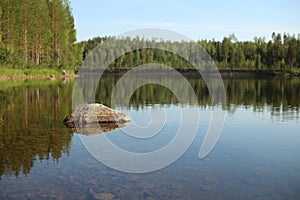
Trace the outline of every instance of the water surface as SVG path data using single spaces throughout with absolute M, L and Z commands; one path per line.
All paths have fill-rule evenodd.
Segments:
M 147 126 L 151 123 L 150 112 L 155 119 L 155 112 L 163 111 L 168 118 L 163 129 L 149 141 L 133 138 L 118 130 L 105 133 L 117 145 L 125 149 L 136 152 L 148 152 L 164 146 L 177 132 L 181 107 L 188 107 L 192 111 L 200 111 L 200 121 L 197 135 L 192 145 L 183 156 L 171 165 L 159 171 L 143 174 L 129 174 L 110 169 L 95 159 L 84 147 L 78 134 L 66 128 L 62 122 L 65 116 L 72 112 L 72 95 L 74 80 L 56 81 L 41 80 L 0 82 L 0 199 L 192 199 L 300 199 L 300 159 L 299 155 L 300 145 L 300 78 L 263 77 L 259 78 L 224 78 L 227 98 L 227 105 L 222 108 L 226 111 L 226 120 L 221 137 L 212 152 L 206 158 L 199 160 L 198 154 L 211 117 L 212 106 L 204 81 L 196 77 L 188 78 L 198 97 L 198 104 L 179 104 L 176 97 L 166 88 L 156 85 L 145 85 L 134 93 L 128 107 L 119 107 L 119 109 L 128 114 L 134 122 L 142 126 Z M 112 75 L 102 77 L 97 92 L 97 102 L 110 106 L 110 94 L 119 77 Z M 154 123 L 146 130 L 153 131 L 157 128 Z M 125 128 L 130 130 L 132 124 Z M 172 81 L 176 84 L 176 80 L 165 80 Z

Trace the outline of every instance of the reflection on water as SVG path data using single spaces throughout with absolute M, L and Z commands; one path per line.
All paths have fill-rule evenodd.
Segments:
M 29 173 L 34 164 L 34 160 L 50 160 L 48 159 L 58 160 L 63 153 L 69 153 L 72 136 L 72 132 L 65 128 L 61 121 L 71 110 L 71 100 L 69 97 L 72 91 L 72 84 L 68 83 L 64 84 L 60 82 L 50 82 L 38 80 L 25 82 L 18 81 L 12 82 L 2 82 L 0 88 L 0 174 L 14 175 L 18 176 L 20 172 L 25 175 Z
M 243 106 L 246 108 L 252 106 L 255 112 L 263 110 L 266 106 L 270 107 L 272 115 L 284 115 L 288 113 L 299 113 L 300 97 L 300 82 L 299 78 L 266 77 L 261 79 L 247 78 L 237 78 L 223 77 L 226 92 L 227 104 L 226 108 L 223 108 L 230 112 L 234 112 L 235 108 L 239 106 Z M 176 96 L 168 89 L 162 86 L 155 84 L 147 84 L 138 89 L 132 96 L 131 99 L 130 106 L 139 109 L 146 105 L 163 104 L 178 104 Z M 108 75 L 101 78 L 97 90 L 96 101 L 110 106 L 111 100 L 111 96 L 114 87 L 120 77 Z M 197 76 L 186 77 L 197 95 L 199 106 L 211 106 L 209 93 L 204 81 Z M 176 81 L 176 78 L 168 76 L 167 77 L 161 76 L 159 78 L 166 82 L 171 82 L 175 87 L 180 88 L 184 91 L 180 82 Z M 136 79 L 129 80 L 126 85 L 123 85 L 124 89 L 129 87 L 134 87 Z M 86 79 L 83 81 L 95 81 L 92 79 Z
M 257 79 L 251 78 L 224 78 L 226 92 L 227 104 L 224 108 L 227 112 L 227 119 L 220 140 L 210 155 L 201 161 L 197 157 L 210 117 L 211 104 L 208 91 L 203 80 L 196 77 L 187 77 L 198 98 L 198 104 L 189 106 L 193 109 L 200 109 L 201 117 L 199 132 L 195 141 L 183 157 L 170 166 L 157 172 L 146 174 L 128 174 L 109 169 L 97 161 L 85 150 L 77 134 L 73 134 L 63 123 L 63 119 L 72 112 L 72 93 L 74 80 L 49 82 L 45 80 L 0 82 L 0 199 L 148 199 L 225 199 L 299 199 L 300 181 L 300 161 L 299 157 L 300 137 L 299 133 L 300 79 L 271 77 Z M 146 111 L 163 109 L 172 116 L 179 112 L 181 106 L 170 90 L 159 85 L 145 85 L 137 90 L 131 98 L 129 108 L 118 107 L 136 122 L 144 125 L 148 125 L 149 119 Z M 107 133 L 108 137 L 122 148 L 138 152 L 142 152 L 162 147 L 166 139 L 171 139 L 178 125 L 178 118 L 174 117 L 161 131 L 165 134 L 152 145 L 144 140 L 136 141 L 117 130 Z M 97 102 L 110 106 L 110 96 L 119 76 L 108 75 L 101 78 L 97 91 Z M 176 85 L 176 80 L 168 78 L 163 81 L 169 81 Z M 132 83 L 128 82 L 125 87 L 130 87 Z

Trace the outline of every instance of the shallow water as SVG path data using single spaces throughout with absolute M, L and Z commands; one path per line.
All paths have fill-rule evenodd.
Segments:
M 94 158 L 82 144 L 81 136 L 66 128 L 62 122 L 65 116 L 72 112 L 72 95 L 74 80 L 60 81 L 44 81 L 40 80 L 28 81 L 0 82 L 0 199 L 167 199 L 300 199 L 300 159 L 299 155 L 300 145 L 300 78 L 274 78 L 268 77 L 256 79 L 252 78 L 224 78 L 227 98 L 227 105 L 222 108 L 226 111 L 226 119 L 223 130 L 218 142 L 210 154 L 202 160 L 198 158 L 199 150 L 208 127 L 213 107 L 210 102 L 208 93 L 203 81 L 195 77 L 188 78 L 199 100 L 197 104 L 180 104 L 168 89 L 157 85 L 146 85 L 134 93 L 128 107 L 117 108 L 128 114 L 133 122 L 122 130 L 115 130 L 104 134 L 119 147 L 129 151 L 143 153 L 161 148 L 175 136 L 179 125 L 181 108 L 188 108 L 190 112 L 200 112 L 199 128 L 195 139 L 184 155 L 167 167 L 157 171 L 143 174 L 130 174 L 111 169 Z M 107 76 L 101 79 L 97 95 L 97 102 L 110 106 L 111 89 L 118 80 L 117 76 Z M 139 132 L 146 137 L 152 132 L 159 133 L 148 140 L 133 138 L 125 134 L 124 130 L 133 131 L 135 123 L 149 132 Z M 190 126 L 188 120 L 183 120 L 183 126 Z M 162 129 L 161 122 L 166 118 Z

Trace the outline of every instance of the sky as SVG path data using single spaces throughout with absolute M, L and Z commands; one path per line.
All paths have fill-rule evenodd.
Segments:
M 164 0 L 153 0 L 149 1 L 137 0 L 71 0 L 71 5 L 74 15 L 78 41 L 86 40 L 98 36 L 113 36 L 121 34 L 128 31 L 144 28 L 158 28 L 172 30 L 184 35 L 194 40 L 207 39 L 221 40 L 225 36 L 234 33 L 238 40 L 242 41 L 249 40 L 253 40 L 254 36 L 263 37 L 270 40 L 272 32 L 296 34 L 300 33 L 300 1 L 296 0 L 287 0 L 283 1 L 272 0 L 268 1 L 262 0 L 239 1 L 195 0 L 174 0 L 170 1 Z

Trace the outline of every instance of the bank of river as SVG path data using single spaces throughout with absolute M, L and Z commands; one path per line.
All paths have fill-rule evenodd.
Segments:
M 79 75 L 72 73 L 69 74 L 66 70 L 58 71 L 53 70 L 45 71 L 33 70 L 32 73 L 23 73 L 18 70 L 14 71 L 15 70 L 10 70 L 8 74 L 4 73 L 0 74 L 0 82 L 11 80 L 24 80 L 41 79 L 45 79 L 52 80 L 59 79 L 74 78 Z M 239 77 L 251 77 L 272 76 L 300 76 L 300 73 L 296 72 L 292 72 L 287 70 L 256 70 L 234 69 L 219 69 L 219 71 L 223 77 L 232 77 L 230 76 Z M 177 69 L 181 74 L 189 76 L 192 75 L 199 75 L 198 69 Z M 112 74 L 121 75 L 125 73 L 130 69 L 109 69 L 105 70 L 104 74 Z M 95 69 L 96 70 L 81 70 L 79 74 L 86 74 L 84 73 L 93 74 L 102 73 L 103 71 Z M 161 75 L 161 70 L 156 72 L 150 69 L 148 70 L 140 71 L 140 73 L 147 75 L 147 74 L 152 75 L 157 73 Z M 212 74 L 216 72 L 206 72 L 206 71 L 202 73 Z
M 24 80 L 41 79 L 46 79 L 53 80 L 57 79 L 72 78 L 76 77 L 76 74 L 60 75 L 56 75 L 52 74 L 48 75 L 27 75 L 23 74 L 23 75 L 10 76 L 4 75 L 0 75 L 0 81 L 17 80 Z

